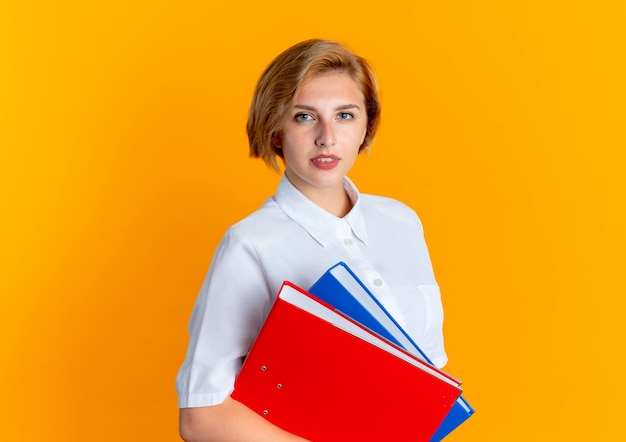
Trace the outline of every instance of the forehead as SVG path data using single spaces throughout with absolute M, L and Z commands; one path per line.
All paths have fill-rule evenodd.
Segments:
M 363 102 L 364 98 L 363 94 L 359 86 L 348 73 L 340 72 L 332 72 L 321 74 L 313 77 L 305 81 L 301 86 L 294 99 L 294 105 L 304 101 L 314 101 L 343 100 Z

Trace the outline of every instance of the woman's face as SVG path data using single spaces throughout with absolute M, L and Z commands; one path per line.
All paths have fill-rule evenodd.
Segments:
M 303 84 L 281 129 L 278 144 L 282 149 L 285 163 L 285 173 L 292 184 L 305 195 L 315 201 L 315 196 L 335 192 L 343 192 L 343 178 L 353 165 L 365 136 L 367 127 L 367 114 L 363 95 L 359 88 L 349 75 L 344 73 L 329 73 L 312 78 Z

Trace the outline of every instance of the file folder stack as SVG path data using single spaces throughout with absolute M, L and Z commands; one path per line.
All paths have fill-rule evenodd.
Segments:
M 337 441 L 439 441 L 471 415 L 474 411 L 461 396 L 460 381 L 434 366 L 344 262 L 331 268 L 307 291 L 286 280 L 238 375 L 231 397 L 243 403 L 279 427 L 310 440 Z

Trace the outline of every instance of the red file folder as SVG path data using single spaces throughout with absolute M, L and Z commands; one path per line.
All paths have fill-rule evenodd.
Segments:
M 460 394 L 459 381 L 438 369 L 418 359 L 359 325 L 291 283 L 285 282 L 239 374 L 231 397 L 241 402 L 276 425 L 288 431 L 314 441 L 428 441 Z

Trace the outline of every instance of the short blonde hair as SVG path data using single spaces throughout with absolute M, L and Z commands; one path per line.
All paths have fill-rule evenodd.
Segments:
M 264 71 L 259 80 L 251 104 L 247 125 L 247 131 L 251 157 L 262 158 L 267 165 L 279 172 L 279 168 L 276 156 L 283 158 L 281 149 L 275 147 L 280 130 L 294 99 L 304 82 L 319 75 L 331 72 L 344 72 L 350 76 L 363 93 L 367 115 L 367 131 L 359 152 L 369 149 L 380 121 L 380 106 L 376 78 L 372 68 L 366 60 L 356 55 L 338 42 L 327 40 L 313 39 L 298 43 L 277 56 Z

